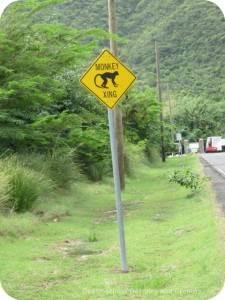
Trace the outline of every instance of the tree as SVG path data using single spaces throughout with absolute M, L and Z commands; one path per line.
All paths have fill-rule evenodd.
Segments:
M 53 107 L 55 108 L 60 101 L 61 104 L 67 95 L 65 85 L 60 78 L 61 74 L 70 69 L 77 70 L 96 46 L 99 40 L 105 37 L 103 31 L 97 29 L 77 30 L 61 24 L 52 23 L 48 22 L 48 17 L 43 13 L 43 9 L 49 8 L 51 4 L 62 2 L 58 0 L 46 0 L 39 2 L 32 0 L 16 3 L 7 12 L 2 19 L 0 25 L 0 50 L 1 54 L 0 61 L 0 140 L 2 148 L 10 148 L 16 151 L 20 151 L 26 147 L 33 147 L 38 143 L 39 137 L 42 144 L 44 136 L 42 132 L 38 132 L 37 126 L 32 126 L 33 123 L 38 122 L 44 117 L 43 124 L 48 118 L 48 123 L 55 118 L 59 121 L 63 119 L 68 118 L 68 114 L 59 115 L 63 112 L 63 109 L 58 110 L 59 116 L 51 116 Z
M 216 135 L 220 135 L 222 131 L 222 109 L 220 104 L 209 100 L 205 98 L 198 96 L 193 97 L 189 95 L 185 96 L 180 96 L 175 99 L 172 103 L 174 124 L 177 132 L 181 132 L 183 137 L 191 141 L 196 141 L 200 138 L 205 138 L 208 136 Z M 169 116 L 167 113 L 167 118 L 169 121 Z
M 133 143 L 137 143 L 143 140 L 148 140 L 152 143 L 157 145 L 159 143 L 160 133 L 160 125 L 159 121 L 160 105 L 157 101 L 155 91 L 149 88 L 150 87 L 146 87 L 141 91 L 133 89 L 126 96 L 122 106 L 124 126 L 125 134 L 128 140 Z

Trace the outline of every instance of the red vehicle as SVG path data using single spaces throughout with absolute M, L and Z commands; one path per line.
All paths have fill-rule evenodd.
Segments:
M 218 152 L 217 147 L 214 147 L 210 146 L 212 147 L 207 147 L 205 148 L 205 152 L 208 153 L 217 152 L 217 150 Z
M 225 144 L 225 139 L 221 139 L 223 138 L 219 136 L 214 136 L 212 137 L 208 137 L 207 139 L 205 151 L 207 153 L 211 153 L 220 152 L 224 150 Z

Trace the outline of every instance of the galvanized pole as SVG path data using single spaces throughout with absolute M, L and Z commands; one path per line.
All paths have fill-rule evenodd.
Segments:
M 110 134 L 111 151 L 112 155 L 113 173 L 114 180 L 115 198 L 116 202 L 117 216 L 119 235 L 120 244 L 121 262 L 123 272 L 128 272 L 128 268 L 126 256 L 125 236 L 124 232 L 123 213 L 122 208 L 121 191 L 120 174 L 119 170 L 118 153 L 118 141 L 116 137 L 115 116 L 115 109 L 108 109 L 108 114 Z M 115 33 L 115 0 L 108 0 L 109 24 L 109 33 Z M 115 56 L 117 53 L 117 47 L 115 42 L 110 38 L 110 50 Z
M 120 246 L 121 261 L 122 269 L 123 272 L 128 272 L 128 269 L 126 257 L 126 253 L 125 236 L 124 231 L 123 214 L 122 207 L 121 192 L 120 187 L 119 170 L 117 148 L 115 129 L 114 116 L 114 110 L 108 109 L 108 114 L 110 133 L 111 152 L 112 154 L 113 173 L 114 181 L 115 197 L 116 203 L 117 217 L 119 234 Z

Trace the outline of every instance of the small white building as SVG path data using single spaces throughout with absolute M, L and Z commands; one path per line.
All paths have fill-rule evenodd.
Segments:
M 191 153 L 195 153 L 199 152 L 199 142 L 191 142 L 193 143 L 189 143 L 189 148 Z

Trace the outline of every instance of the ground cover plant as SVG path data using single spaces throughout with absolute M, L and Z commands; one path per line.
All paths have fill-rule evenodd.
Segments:
M 107 177 L 102 183 L 76 182 L 70 192 L 60 191 L 54 197 L 47 195 L 31 212 L 17 215 L 1 216 L 0 221 L 0 280 L 7 293 L 19 300 L 68 299 L 146 299 L 173 300 L 177 299 L 200 300 L 208 300 L 217 294 L 222 287 L 224 280 L 225 258 L 223 250 L 224 246 L 224 223 L 215 201 L 215 196 L 209 181 L 199 193 L 190 198 L 187 188 L 168 181 L 168 174 L 183 165 L 187 166 L 202 174 L 202 168 L 196 154 L 185 157 L 175 157 L 167 160 L 165 164 L 159 163 L 151 165 L 144 162 L 137 164 L 131 176 L 127 178 L 126 190 L 122 194 L 124 205 L 124 220 L 129 273 L 121 273 L 116 215 L 112 179 Z
M 191 190 L 193 194 L 197 192 L 198 190 L 203 188 L 204 184 L 209 178 L 205 176 L 203 177 L 201 177 L 199 173 L 195 172 L 193 172 L 191 168 L 186 168 L 183 166 L 182 166 L 172 172 L 169 176 L 169 181 L 172 182 L 176 182 L 176 183 L 186 187 L 186 188 Z

